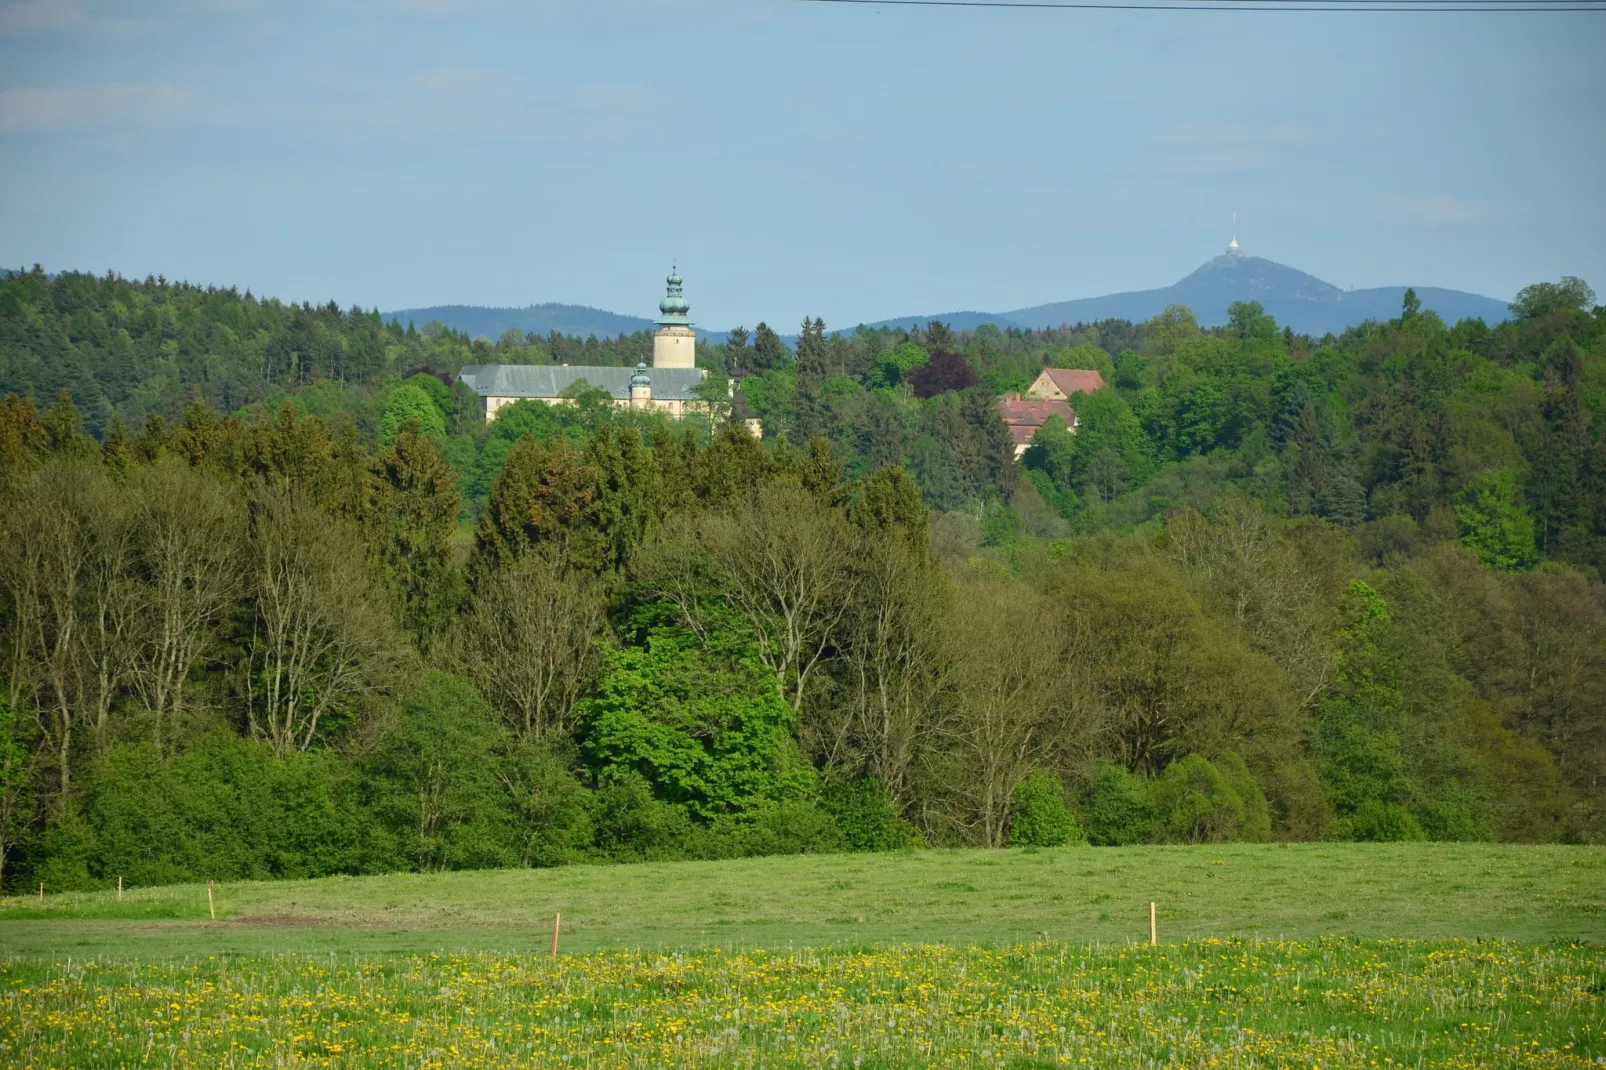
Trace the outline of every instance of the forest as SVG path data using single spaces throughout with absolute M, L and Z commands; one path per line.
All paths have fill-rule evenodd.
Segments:
M 1116 321 L 1039 331 L 829 330 L 809 318 L 790 344 L 764 323 L 698 349 L 719 405 L 682 421 L 618 409 L 584 389 L 563 406 L 520 401 L 488 424 L 455 373 L 466 363 L 635 364 L 651 337 L 471 339 L 438 325 L 389 324 L 375 311 L 287 304 L 228 289 L 31 269 L 0 281 L 0 887 L 70 889 L 174 882 L 908 847 L 1312 840 L 1603 841 L 1606 826 L 1606 311 L 1579 279 L 1527 286 L 1504 322 L 1446 324 L 1407 297 L 1399 317 L 1317 339 L 1289 332 L 1247 301 L 1217 330 L 1177 306 L 1145 324 Z M 1050 420 L 1018 464 L 996 403 L 1047 367 L 1097 368 L 1110 387 L 1075 397 L 1076 432 Z

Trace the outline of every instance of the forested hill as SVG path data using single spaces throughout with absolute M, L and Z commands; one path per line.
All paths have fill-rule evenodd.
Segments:
M 1606 311 L 1576 278 L 1524 288 L 1505 323 L 1445 322 L 1407 293 L 1392 317 L 1319 340 L 1283 328 L 1256 302 L 1234 304 L 1226 326 L 1204 329 L 1187 309 L 1055 330 L 828 330 L 810 318 L 790 346 L 764 323 L 702 348 L 717 411 L 676 422 L 579 389 L 568 406 L 518 402 L 488 425 L 453 373 L 466 363 L 636 363 L 652 337 L 503 336 L 494 342 L 386 323 L 377 311 L 294 305 L 165 281 L 30 272 L 0 281 L 0 394 L 0 582 L 0 885 L 104 888 L 120 874 L 137 883 L 949 844 L 1199 842 L 1276 839 L 1601 841 L 1606 832 Z M 1076 433 L 1051 419 L 1018 464 L 997 403 L 1047 367 L 1097 368 L 1110 386 L 1075 398 Z M 761 417 L 762 442 L 737 421 Z
M 1398 314 L 1407 286 L 1343 290 L 1297 269 L 1256 257 L 1226 255 L 1214 258 L 1170 287 L 1063 301 L 1003 312 L 961 311 L 885 319 L 868 326 L 917 329 L 935 318 L 954 330 L 972 330 L 988 322 L 998 327 L 1034 330 L 1110 320 L 1144 321 L 1152 318 L 1172 304 L 1191 308 L 1202 326 L 1218 326 L 1228 322 L 1230 305 L 1239 301 L 1257 301 L 1279 324 L 1310 335 L 1338 334 L 1368 320 L 1383 322 Z M 433 320 L 467 335 L 495 341 L 506 332 L 606 337 L 652 329 L 653 321 L 577 305 L 541 304 L 518 308 L 494 308 L 454 305 L 386 312 L 382 318 L 423 327 Z M 1506 303 L 1471 293 L 1420 285 L 1413 289 L 1424 310 L 1433 311 L 1449 324 L 1473 317 L 1491 324 L 1507 318 Z M 725 332 L 699 332 L 714 340 L 724 341 Z
M 972 328 L 984 322 L 1030 330 L 1111 319 L 1148 320 L 1173 303 L 1191 307 L 1201 324 L 1213 327 L 1228 322 L 1230 305 L 1239 301 L 1256 301 L 1281 324 L 1303 334 L 1337 334 L 1368 320 L 1385 321 L 1398 313 L 1407 286 L 1381 287 L 1346 291 L 1296 269 L 1258 257 L 1223 255 L 1211 260 L 1177 283 L 1169 287 L 1064 301 L 997 313 L 962 312 L 882 321 L 882 325 L 906 325 L 935 318 L 956 327 Z M 1419 285 L 1413 289 L 1423 308 L 1451 323 L 1476 317 L 1490 324 L 1506 318 L 1506 303 L 1471 293 Z
M 652 330 L 654 325 L 651 319 L 616 314 L 587 306 L 552 303 L 546 303 L 510 308 L 451 305 L 395 310 L 381 315 L 386 323 L 394 321 L 404 326 L 410 323 L 421 329 L 431 322 L 437 322 L 473 338 L 480 337 L 494 341 L 510 330 L 525 334 L 548 335 L 554 333 L 583 338 L 592 335 L 607 337 Z
M 1239 301 L 1258 301 L 1274 319 L 1298 332 L 1316 335 L 1339 332 L 1368 320 L 1385 321 L 1398 314 L 1406 286 L 1343 290 L 1298 270 L 1258 257 L 1217 256 L 1172 287 L 1041 306 L 1005 313 L 1008 319 L 1028 328 L 1109 318 L 1148 319 L 1173 303 L 1192 307 L 1203 325 L 1218 325 L 1228 322 L 1230 305 Z M 1418 286 L 1413 289 L 1423 309 L 1433 311 L 1450 324 L 1474 317 L 1493 324 L 1507 317 L 1505 302 L 1455 290 Z

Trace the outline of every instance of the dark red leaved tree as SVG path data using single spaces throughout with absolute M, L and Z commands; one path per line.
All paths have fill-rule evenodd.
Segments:
M 909 377 L 915 396 L 923 399 L 932 397 L 950 390 L 963 390 L 975 385 L 978 380 L 975 373 L 963 358 L 951 352 L 940 350 L 933 354 L 926 364 L 915 369 Z

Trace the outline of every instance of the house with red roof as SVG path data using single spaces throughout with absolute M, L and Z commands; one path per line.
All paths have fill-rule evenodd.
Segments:
M 1075 393 L 1092 393 L 1104 388 L 1106 384 L 1100 372 L 1095 370 L 1075 369 L 1045 368 L 1025 393 L 1031 397 L 1068 401 Z
M 1107 385 L 1097 370 L 1045 368 L 1025 394 L 1007 394 L 999 403 L 1000 415 L 1010 432 L 1014 445 L 1014 456 L 1017 461 L 1025 453 L 1037 431 L 1051 414 L 1060 417 L 1067 429 L 1074 433 L 1079 423 L 1070 399 L 1077 393 L 1091 393 Z

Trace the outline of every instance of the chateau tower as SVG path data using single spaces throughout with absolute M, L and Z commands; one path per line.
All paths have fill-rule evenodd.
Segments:
M 635 409 L 646 409 L 651 407 L 652 397 L 651 381 L 645 363 L 638 363 L 630 382 L 630 408 Z
M 657 320 L 658 328 L 654 333 L 653 368 L 695 368 L 695 335 L 688 317 L 689 306 L 682 293 L 683 278 L 674 269 L 667 280 L 667 294 L 660 304 L 661 317 Z

